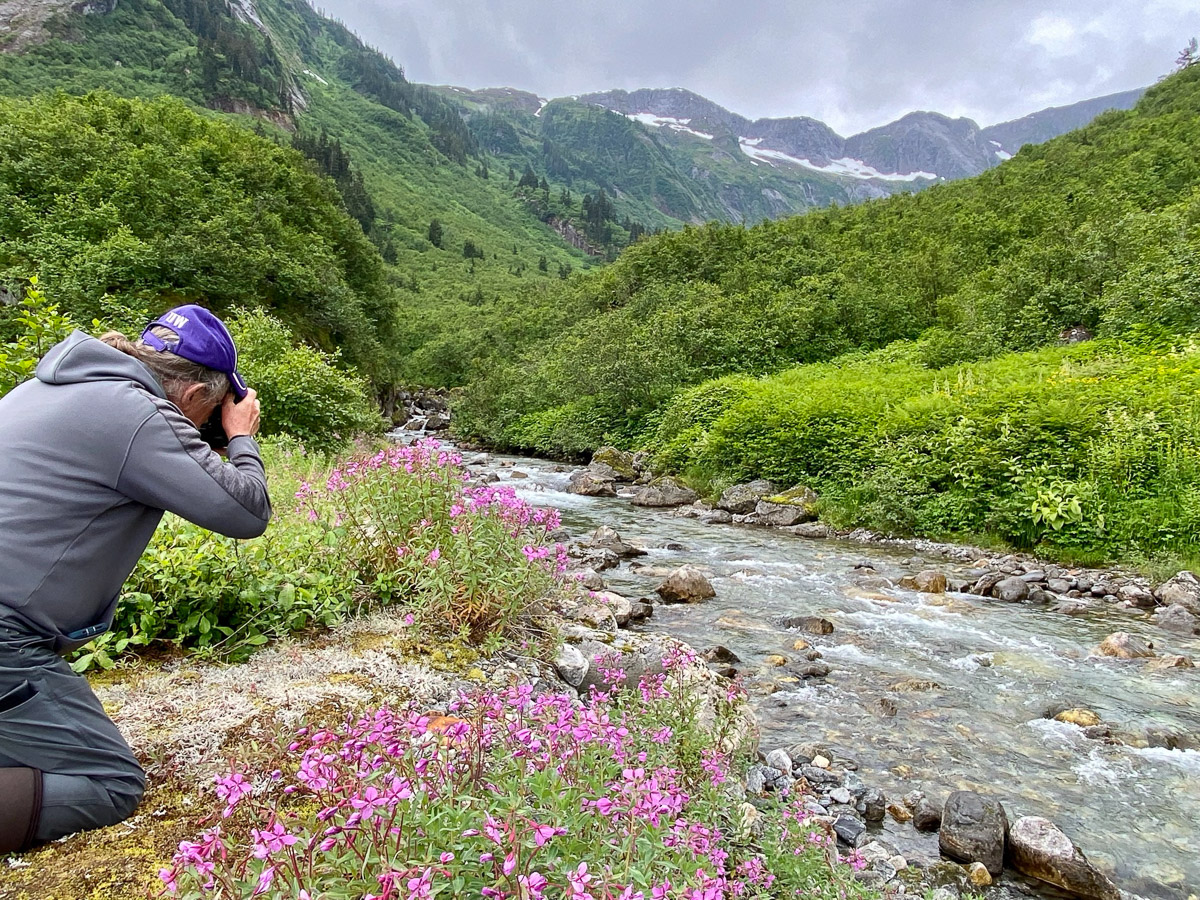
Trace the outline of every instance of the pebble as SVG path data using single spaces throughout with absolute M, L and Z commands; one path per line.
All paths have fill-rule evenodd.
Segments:
M 833 802 L 843 804 L 850 804 L 852 800 L 852 796 L 849 790 L 844 787 L 840 787 L 830 792 L 829 797 Z
M 821 769 L 827 769 L 830 764 L 830 760 L 822 755 L 818 755 L 813 758 L 812 763 L 813 766 Z

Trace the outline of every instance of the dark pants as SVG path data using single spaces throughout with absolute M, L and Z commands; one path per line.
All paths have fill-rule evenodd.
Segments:
M 115 824 L 131 816 L 144 792 L 145 776 L 130 749 L 83 677 L 73 672 L 68 664 L 54 652 L 51 641 L 0 620 L 0 767 L 29 767 L 43 772 L 43 807 L 36 835 L 40 843 L 82 830 Z

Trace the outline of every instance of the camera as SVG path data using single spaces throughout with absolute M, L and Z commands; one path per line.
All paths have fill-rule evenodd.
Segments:
M 206 443 L 215 451 L 221 451 L 227 448 L 229 439 L 224 429 L 222 418 L 223 403 L 217 405 L 210 417 L 198 428 L 202 440 Z

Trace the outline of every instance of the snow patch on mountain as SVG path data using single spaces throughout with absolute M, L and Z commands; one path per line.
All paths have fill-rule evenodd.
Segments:
M 652 127 L 665 127 L 673 131 L 689 134 L 707 140 L 714 140 L 714 135 L 688 128 L 691 118 L 678 118 L 659 116 L 649 113 L 634 113 L 632 114 L 622 114 L 630 119 Z
M 538 100 L 540 104 L 538 110 L 534 114 L 535 117 L 539 117 L 549 101 L 546 99 L 539 97 Z
M 302 73 L 315 79 L 324 85 L 328 85 L 328 83 L 325 79 L 315 72 L 308 69 L 304 69 Z
M 795 157 L 783 152 L 760 147 L 761 138 L 749 139 L 739 137 L 739 145 L 743 153 L 750 157 L 752 162 L 759 159 L 774 166 L 778 161 L 825 174 L 853 178 L 911 182 L 920 179 L 937 180 L 937 174 L 920 171 L 905 174 L 881 172 L 859 160 L 846 157 L 830 161 L 827 165 L 822 166 L 805 159 Z

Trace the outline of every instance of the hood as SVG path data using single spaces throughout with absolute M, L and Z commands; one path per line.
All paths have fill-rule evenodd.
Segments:
M 57 385 L 101 381 L 133 381 L 160 398 L 166 398 L 163 387 L 149 368 L 138 360 L 80 331 L 75 331 L 66 339 L 52 348 L 41 361 L 36 370 L 36 377 L 44 383 Z

